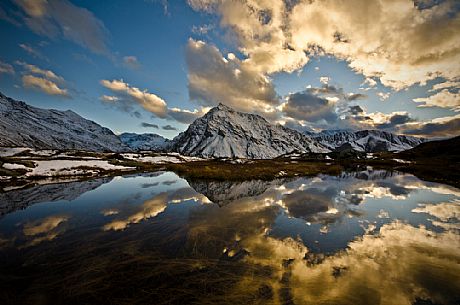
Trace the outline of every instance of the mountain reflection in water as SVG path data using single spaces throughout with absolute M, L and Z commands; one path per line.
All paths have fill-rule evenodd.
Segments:
M 370 170 L 333 176 L 246 182 L 187 181 L 170 172 L 43 186 L 0 194 L 0 205 L 3 215 L 0 221 L 0 304 L 189 304 L 404 304 L 460 304 L 460 190 L 443 184 L 424 182 L 411 175 Z

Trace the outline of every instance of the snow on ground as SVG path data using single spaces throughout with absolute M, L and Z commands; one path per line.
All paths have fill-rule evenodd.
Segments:
M 24 151 L 29 150 L 29 148 L 23 147 L 16 147 L 10 148 L 6 147 L 2 147 L 1 149 L 0 147 L 0 157 L 8 157 L 13 156 L 19 153 Z
M 409 161 L 408 161 L 400 159 L 391 159 L 399 163 L 409 164 L 413 162 Z
M 135 160 L 139 162 L 152 163 L 162 164 L 165 163 L 179 163 L 206 160 L 201 158 L 197 157 L 184 156 L 176 153 L 165 154 L 150 156 L 143 156 L 140 154 L 130 153 L 126 153 L 121 155 L 126 159 Z
M 47 160 L 45 161 L 33 161 L 37 166 L 25 175 L 28 176 L 51 176 L 70 175 L 74 175 L 88 173 L 97 173 L 97 169 L 110 170 L 130 170 L 135 168 L 129 167 L 113 165 L 107 161 L 99 160 Z M 94 168 L 94 170 L 84 169 L 79 169 L 76 167 L 83 167 L 81 166 Z
M 22 164 L 8 163 L 4 163 L 3 166 L 3 168 L 12 170 L 17 169 L 30 169 Z

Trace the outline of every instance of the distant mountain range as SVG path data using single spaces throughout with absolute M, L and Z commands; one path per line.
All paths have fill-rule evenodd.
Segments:
M 123 133 L 118 136 L 122 143 L 131 149 L 135 151 L 160 151 L 164 150 L 167 145 L 171 141 L 159 135 L 150 133 L 139 134 L 133 133 Z
M 186 130 L 171 140 L 155 134 L 146 134 L 124 133 L 118 136 L 110 130 L 71 111 L 62 111 L 33 107 L 0 94 L 0 147 L 28 147 L 42 149 L 65 149 L 120 152 L 125 151 L 172 151 L 187 155 L 211 158 L 232 158 L 267 159 L 293 153 L 325 153 L 339 149 L 345 145 L 361 152 L 402 151 L 410 149 L 424 142 L 424 139 L 409 136 L 397 135 L 388 132 L 377 130 L 347 131 L 343 130 L 324 131 L 319 133 L 304 133 L 278 125 L 271 124 L 261 116 L 239 112 L 221 103 L 202 117 L 195 120 Z
M 335 130 L 328 130 L 315 134 L 309 134 L 314 139 L 330 150 L 335 150 L 346 144 L 350 144 L 354 150 L 362 152 L 379 152 L 388 151 L 397 152 L 410 149 L 426 141 L 425 139 L 410 136 L 398 135 L 389 132 L 378 130 L 363 130 L 357 131 Z

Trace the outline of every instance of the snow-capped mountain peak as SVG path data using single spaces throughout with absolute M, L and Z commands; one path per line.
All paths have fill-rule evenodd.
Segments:
M 378 130 L 362 130 L 358 131 L 340 130 L 325 130 L 313 136 L 314 139 L 330 149 L 333 150 L 347 143 L 349 143 L 354 150 L 365 152 L 371 152 L 390 151 L 397 152 L 413 148 L 421 143 L 425 142 L 426 139 L 403 135 L 397 135 L 386 131 Z
M 7 97 L 0 93 L 0 146 L 7 147 L 28 147 L 42 149 L 68 149 L 98 151 L 118 151 L 129 150 L 110 129 L 103 127 L 92 121 L 85 119 L 74 112 L 69 110 L 65 111 L 61 111 L 52 109 L 44 109 L 31 106 L 21 101 L 17 101 Z
M 219 104 L 202 117 L 194 121 L 185 132 L 181 133 L 174 139 L 172 149 L 182 154 L 196 156 L 222 158 L 235 157 L 239 158 L 262 159 L 273 158 L 277 156 L 295 151 L 304 152 L 325 152 L 330 151 L 307 136 L 297 131 L 269 123 L 266 119 L 258 115 L 239 112 L 223 104 Z

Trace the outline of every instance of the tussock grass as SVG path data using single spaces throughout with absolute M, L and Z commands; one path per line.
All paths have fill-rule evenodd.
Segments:
M 175 172 L 181 176 L 188 178 L 193 178 L 219 180 L 250 180 L 254 179 L 269 180 L 280 177 L 308 176 L 320 174 L 320 173 L 334 175 L 339 174 L 343 169 L 342 165 L 322 162 L 300 161 L 293 161 L 277 160 L 255 160 L 242 164 L 233 164 L 229 162 L 216 160 L 188 162 L 189 163 L 169 164 L 165 166 L 167 169 Z

